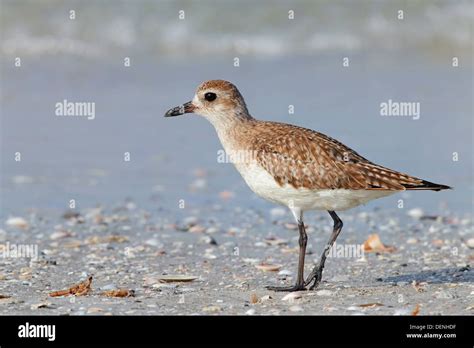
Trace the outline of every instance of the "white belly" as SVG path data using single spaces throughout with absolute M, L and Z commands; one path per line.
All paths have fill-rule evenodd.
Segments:
M 254 163 L 250 164 L 241 164 L 235 163 L 236 167 L 252 191 L 261 197 L 272 202 L 286 206 L 299 208 L 304 211 L 307 210 L 327 210 L 340 211 L 349 209 L 368 202 L 375 199 L 387 196 L 397 191 L 365 190 L 331 189 L 312 190 L 303 188 L 297 189 L 287 184 L 280 186 L 266 170 Z

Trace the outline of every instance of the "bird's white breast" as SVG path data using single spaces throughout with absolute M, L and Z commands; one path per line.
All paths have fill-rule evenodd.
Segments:
M 346 210 L 368 202 L 371 200 L 387 196 L 395 192 L 394 191 L 366 190 L 330 189 L 323 189 L 313 190 L 305 188 L 300 188 L 296 189 L 287 183 L 281 187 L 269 173 L 255 162 L 252 163 L 235 163 L 236 167 L 252 191 L 261 197 L 275 203 L 291 207 L 296 207 L 302 210 L 330 210 L 337 211 Z

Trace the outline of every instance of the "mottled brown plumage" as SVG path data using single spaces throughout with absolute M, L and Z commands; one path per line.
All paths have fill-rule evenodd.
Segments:
M 255 152 L 258 163 L 268 171 L 280 185 L 289 184 L 296 188 L 321 189 L 386 190 L 429 189 L 439 190 L 447 187 L 443 185 L 434 184 L 423 180 L 373 163 L 361 156 L 356 152 L 338 141 L 325 135 L 312 130 L 288 124 L 254 120 L 245 126 L 250 134 L 247 133 L 248 139 L 252 138 L 254 142 L 249 143 L 249 149 Z

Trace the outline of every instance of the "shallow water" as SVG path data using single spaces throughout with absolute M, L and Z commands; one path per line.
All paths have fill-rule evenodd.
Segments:
M 67 0 L 59 2 L 54 0 L 2 0 L 0 13 L 4 38 L 0 49 L 7 54 L 20 53 L 24 55 L 55 54 L 61 53 L 106 60 L 111 53 L 132 52 L 134 57 L 150 55 L 159 60 L 171 55 L 174 59 L 188 60 L 186 55 L 205 57 L 211 55 L 248 55 L 256 57 L 272 57 L 299 54 L 316 54 L 339 51 L 352 52 L 387 50 L 396 51 L 406 49 L 431 53 L 469 50 L 472 43 L 472 22 L 474 18 L 474 4 L 468 0 L 451 1 L 447 0 L 389 1 L 363 0 L 359 1 L 305 0 L 218 1 L 208 0 L 193 1 L 149 0 L 107 0 L 91 3 L 78 0 Z M 75 11 L 73 20 L 69 16 L 71 10 Z M 403 11 L 403 19 L 399 19 L 399 11 Z

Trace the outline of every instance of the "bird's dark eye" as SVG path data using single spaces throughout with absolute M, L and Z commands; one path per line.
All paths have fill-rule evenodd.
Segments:
M 217 97 L 217 95 L 216 94 L 211 92 L 206 92 L 204 96 L 205 100 L 210 101 L 214 101 Z

